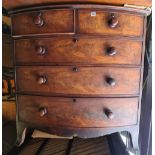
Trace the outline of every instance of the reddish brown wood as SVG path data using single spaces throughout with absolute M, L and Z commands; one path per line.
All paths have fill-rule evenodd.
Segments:
M 143 16 L 139 16 L 127 14 L 119 13 L 107 12 L 99 11 L 95 11 L 95 9 L 93 10 L 88 11 L 86 10 L 82 10 L 78 11 L 79 17 L 78 15 L 79 23 L 79 33 L 86 34 L 86 33 L 91 34 L 95 34 L 93 33 L 99 34 L 114 35 L 133 36 L 142 36 L 143 34 L 143 26 L 142 26 L 144 21 L 142 20 L 144 20 Z M 94 16 L 93 17 L 92 12 L 96 12 L 96 15 Z M 113 15 L 114 17 L 114 18 L 112 17 Z M 109 22 L 110 19 L 110 24 Z
M 19 94 L 18 98 L 19 106 L 19 120 L 26 122 L 32 123 L 37 126 L 41 126 L 48 127 L 56 126 L 61 127 L 59 126 L 78 127 L 110 127 L 119 126 L 132 125 L 137 123 L 138 98 L 82 98 L 76 98 L 76 103 L 75 101 L 74 103 L 72 98 L 43 97 L 33 96 L 25 96 L 27 95 L 21 96 Z M 115 116 L 113 119 L 109 119 L 105 113 L 105 109 L 110 109 Z M 42 117 L 40 115 L 40 109 L 41 107 L 45 107 L 47 109 L 48 113 Z
M 60 3 L 60 4 L 69 3 L 88 3 L 86 4 L 90 3 L 103 4 L 120 5 L 128 4 L 137 5 L 146 6 L 150 6 L 152 5 L 152 1 L 150 0 L 75 0 L 77 1 L 73 0 L 56 0 L 58 1 L 52 0 L 43 0 L 45 1 L 39 0 L 33 0 L 29 1 L 23 0 L 17 0 L 11 1 L 7 0 L 3 0 L 3 6 L 8 9 L 23 7 L 33 6 L 40 5 Z
M 58 9 L 70 8 L 75 9 L 75 11 L 76 13 L 77 9 L 96 9 L 104 11 L 118 12 L 133 14 L 137 15 L 141 15 L 145 16 L 150 14 L 151 12 L 152 11 L 148 8 L 143 9 L 139 9 L 134 7 L 129 7 L 123 6 L 125 7 L 119 6 L 107 5 L 91 4 L 84 4 L 86 5 L 80 4 L 57 4 L 53 5 L 48 5 L 36 6 L 23 8 L 19 8 L 14 10 L 9 10 L 8 14 L 9 13 L 11 15 L 19 13 L 26 12 L 34 10 L 42 10 L 51 9 L 55 9 L 60 8 Z
M 60 33 L 73 33 L 74 31 L 74 25 L 73 23 L 74 19 L 74 15 L 73 10 L 63 9 L 59 10 L 46 10 L 30 12 L 27 13 L 14 15 L 12 18 L 12 34 L 13 36 L 20 35 L 26 35 L 41 34 Z
M 136 135 L 135 147 L 138 141 L 138 130 L 140 111 L 140 106 L 142 82 L 144 48 L 144 44 L 146 25 L 146 17 L 143 17 L 150 11 L 122 7 L 99 5 L 66 5 L 54 5 L 38 6 L 30 9 L 30 7 L 11 11 L 13 22 L 13 31 L 16 25 L 16 30 L 13 34 L 15 39 L 15 51 L 16 71 L 16 80 L 18 97 L 17 98 L 17 123 L 20 127 L 20 121 L 25 124 L 24 127 L 32 127 L 54 134 L 65 136 L 95 137 L 112 133 L 126 130 L 131 132 L 132 136 Z M 23 130 L 18 133 L 19 140 Z
M 70 38 L 45 38 L 41 39 L 28 39 L 16 40 L 15 43 L 15 57 L 16 61 L 18 64 L 23 63 L 44 63 L 42 64 L 51 63 L 58 63 L 60 64 L 65 63 L 76 64 L 74 63 L 87 64 L 127 64 L 140 65 L 141 61 L 142 42 L 138 41 L 127 40 L 123 40 L 108 38 L 96 38 L 88 39 L 80 38 L 76 39 Z
M 78 67 L 76 72 L 74 71 L 74 67 L 67 67 L 62 66 L 58 67 L 53 66 L 47 67 L 35 67 L 32 66 L 28 67 L 18 67 L 16 68 L 17 76 L 17 90 L 20 92 L 29 92 L 47 94 L 62 94 L 67 95 L 71 94 L 76 95 L 80 94 L 89 96 L 90 95 L 92 96 L 110 94 L 131 94 L 129 95 L 139 94 L 140 69 L 138 68 L 134 68 L 100 67 Z M 46 76 L 47 82 L 41 85 L 37 82 L 38 76 L 39 76 Z M 114 79 L 116 84 L 112 86 L 107 82 L 107 81 L 108 76 Z

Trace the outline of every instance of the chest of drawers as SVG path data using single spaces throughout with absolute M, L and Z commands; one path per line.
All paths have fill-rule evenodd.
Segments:
M 122 131 L 129 131 L 133 139 L 133 146 L 138 148 L 138 136 L 140 115 L 141 101 L 143 66 L 145 43 L 146 18 L 147 12 L 142 10 L 128 8 L 99 5 L 92 5 L 76 4 L 68 5 L 52 5 L 15 10 L 11 12 L 12 22 L 12 35 L 14 39 L 14 53 L 16 73 L 17 109 L 17 129 L 18 133 L 17 140 L 21 145 L 26 128 L 34 128 L 54 134 L 65 136 L 76 136 L 86 138 L 95 137 Z

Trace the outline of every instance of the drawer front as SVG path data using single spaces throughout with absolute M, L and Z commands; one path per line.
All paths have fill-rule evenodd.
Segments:
M 80 95 L 86 95 L 90 96 L 90 95 L 94 96 L 98 95 L 129 94 L 139 94 L 140 68 L 125 68 L 113 67 L 115 68 L 109 67 L 78 67 L 66 66 L 62 67 L 56 66 L 51 66 L 47 67 L 41 66 L 32 66 L 26 67 L 16 67 L 17 81 L 17 92 L 25 92 L 36 93 L 47 94 Z
M 74 98 L 48 97 L 34 96 L 30 96 L 25 95 L 21 96 L 18 96 L 17 99 L 19 111 L 19 120 L 35 125 L 33 126 L 47 127 L 58 126 L 81 127 L 110 127 L 119 126 L 132 125 L 137 123 L 138 103 L 138 98 Z
M 143 16 L 140 16 L 128 14 L 107 12 L 97 11 L 88 11 L 82 10 L 78 12 L 78 17 L 79 29 L 79 33 L 97 34 L 112 35 L 131 36 L 142 36 L 143 34 Z
M 138 41 L 127 40 L 105 39 L 85 39 L 79 38 L 78 40 L 71 38 L 55 38 L 51 39 L 45 38 L 47 39 L 29 39 L 17 40 L 15 43 L 15 52 L 16 62 L 19 63 L 44 63 L 42 64 L 49 63 L 61 63 L 61 64 L 65 63 L 76 64 L 74 63 L 93 64 L 130 64 L 139 65 L 141 62 L 142 42 Z
M 74 23 L 73 25 L 74 19 L 74 14 L 73 10 L 67 10 L 63 9 L 65 10 L 50 10 L 38 12 L 34 12 L 19 14 L 13 16 L 12 19 L 12 32 L 13 36 L 20 35 L 31 35 L 35 34 L 39 35 L 43 34 L 60 33 L 73 33 L 74 31 Z

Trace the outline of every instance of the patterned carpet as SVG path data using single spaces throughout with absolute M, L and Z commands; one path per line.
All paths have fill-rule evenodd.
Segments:
M 39 154 L 36 153 L 41 145 L 45 140 L 46 139 L 37 138 L 30 140 L 30 141 L 22 150 L 19 154 L 20 155 L 65 155 L 67 148 L 69 140 L 65 139 L 47 139 L 46 143 L 44 147 Z M 107 140 L 105 136 L 103 137 L 96 138 L 90 139 L 85 139 L 75 138 L 73 142 L 71 150 L 70 155 L 110 155 L 110 152 Z M 3 155 L 7 155 L 7 154 L 11 149 L 13 146 L 15 142 L 16 136 L 16 132 L 15 123 L 11 122 L 7 122 L 3 121 L 3 141 L 2 145 L 3 149 Z

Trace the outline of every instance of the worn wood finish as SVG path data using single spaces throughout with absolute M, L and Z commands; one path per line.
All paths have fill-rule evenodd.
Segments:
M 17 78 L 17 91 L 20 92 L 29 92 L 47 94 L 45 93 L 56 94 L 62 94 L 66 95 L 70 94 L 75 95 L 81 94 L 82 95 L 89 95 L 96 96 L 94 95 L 117 94 L 131 94 L 129 95 L 139 94 L 140 69 L 138 68 L 120 68 L 114 67 L 116 68 L 108 67 L 66 67 L 61 66 L 59 67 L 54 66 L 44 67 L 33 67 L 29 66 L 31 67 L 18 67 L 16 68 Z M 111 82 L 110 78 L 114 79 L 116 84 L 115 85 L 111 84 Z
M 122 7 L 99 5 L 64 4 L 62 5 L 51 5 L 23 8 L 10 11 L 12 18 L 13 36 L 15 40 L 15 50 L 17 97 L 17 123 L 21 129 L 18 133 L 18 140 L 22 136 L 23 128 L 20 124 L 20 119 L 25 128 L 36 128 L 54 134 L 65 136 L 77 136 L 87 138 L 100 136 L 120 131 L 129 131 L 134 138 L 133 142 L 134 148 L 138 147 L 138 138 L 139 120 L 141 104 L 140 100 L 142 87 L 143 59 L 145 47 L 146 16 L 143 16 L 148 14 L 148 10 L 141 10 Z M 43 13 L 34 17 L 33 15 L 39 12 Z M 103 106 L 108 109 L 103 110 Z M 24 22 L 26 18 L 27 23 Z M 102 121 L 102 114 L 104 115 Z
M 49 63 L 54 64 L 94 64 L 119 64 L 136 65 L 140 65 L 141 61 L 142 42 L 140 41 L 124 40 L 113 39 L 109 38 L 110 39 L 95 38 L 91 39 L 81 38 L 47 38 L 43 39 L 39 38 L 41 39 L 26 39 L 16 40 L 15 43 L 15 59 L 17 64 L 30 64 L 28 63 L 38 64 L 40 63 L 45 64 Z M 111 49 L 114 48 L 114 50 Z
M 73 137 L 90 138 L 97 137 L 106 135 L 117 132 L 123 131 L 127 131 L 134 134 L 135 131 L 137 130 L 138 124 L 135 125 L 123 126 L 110 127 L 104 128 L 92 128 L 94 127 L 88 128 L 81 128 L 67 127 L 59 127 L 57 126 L 47 127 L 34 125 L 33 123 L 23 122 L 28 128 L 37 128 L 39 130 L 50 133 L 54 135 L 56 135 L 66 137 Z
M 78 13 L 78 19 L 79 27 L 78 32 L 84 34 L 99 34 L 114 35 L 133 36 L 142 36 L 143 34 L 143 16 L 139 16 L 127 14 L 111 12 L 96 11 L 95 9 L 93 10 L 79 10 Z M 97 14 L 93 16 L 93 12 Z M 111 21 L 111 20 L 115 20 L 116 21 Z M 112 19 L 113 18 L 115 19 Z
M 120 6 L 106 5 L 90 4 L 85 5 L 81 4 L 58 4 L 52 5 L 53 4 L 49 5 L 46 5 L 30 7 L 14 9 L 13 10 L 9 10 L 9 14 L 11 15 L 19 13 L 26 12 L 34 10 L 42 10 L 51 9 L 55 9 L 59 8 L 60 9 L 68 8 L 77 9 L 75 10 L 80 9 L 95 9 L 108 11 L 117 12 L 127 13 L 131 14 L 147 16 L 148 15 L 152 12 L 151 11 L 149 8 L 142 9 L 138 9 L 138 8 L 123 6 L 125 7 Z
M 66 98 L 48 97 L 28 96 L 24 95 L 22 96 L 18 95 L 17 99 L 19 103 L 19 120 L 26 122 L 28 122 L 38 126 L 50 127 L 54 126 L 85 127 L 112 127 L 117 126 L 132 125 L 137 123 L 138 98 L 91 98 L 93 99 L 87 98 Z M 108 109 L 112 111 L 114 115 L 113 119 L 108 118 L 108 117 L 105 111 L 107 109 Z M 47 109 L 47 113 L 43 116 L 40 116 L 40 108 L 44 108 L 43 107 Z
M 60 33 L 73 33 L 74 31 L 74 12 L 73 10 L 61 9 L 59 10 L 51 10 L 37 11 L 21 14 L 19 14 L 12 16 L 12 34 L 13 36 L 20 35 L 26 35 L 41 34 Z
M 45 1 L 39 0 L 30 0 L 32 1 L 17 0 L 13 1 L 3 0 L 3 6 L 8 9 L 12 9 L 22 7 L 34 6 L 38 5 L 53 4 L 58 3 L 62 4 L 67 3 L 88 3 L 86 4 L 90 3 L 103 4 L 120 5 L 129 4 L 136 5 L 149 6 L 149 8 L 152 4 L 152 1 L 150 0 L 109 0 L 111 1 L 107 0 L 75 0 L 77 1 L 73 0 L 56 0 L 58 1 L 52 0 L 43 0 Z

